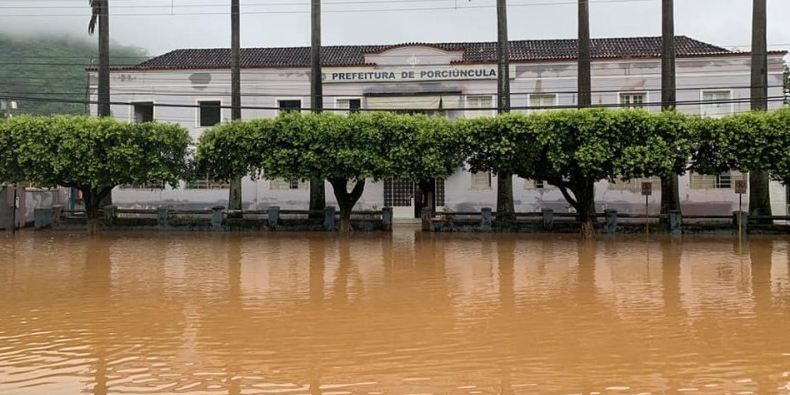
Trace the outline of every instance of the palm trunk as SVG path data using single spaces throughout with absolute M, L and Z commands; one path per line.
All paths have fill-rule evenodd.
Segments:
M 578 72 L 577 76 L 578 94 L 578 108 L 585 108 L 592 105 L 591 91 L 591 47 L 589 17 L 589 5 L 588 0 L 578 0 Z
M 333 187 L 333 191 L 340 209 L 340 225 L 339 229 L 340 233 L 346 234 L 352 231 L 351 220 L 351 213 L 354 206 L 361 196 L 364 190 L 365 180 L 358 180 L 351 192 L 347 192 L 347 186 L 348 180 L 343 178 L 331 179 L 330 182 Z
M 497 111 L 501 114 L 510 112 L 510 88 L 509 65 L 509 45 L 507 21 L 507 7 L 506 0 L 497 0 L 497 56 L 498 60 L 497 89 Z M 506 224 L 512 222 L 515 218 L 515 212 L 513 194 L 512 174 L 501 173 L 497 175 L 497 196 L 496 221 L 501 224 Z
M 767 17 L 766 0 L 753 0 L 752 37 L 751 91 L 751 110 L 756 111 L 767 111 L 767 44 L 766 21 Z M 752 171 L 749 175 L 749 216 L 771 216 L 770 185 L 768 173 L 763 171 Z M 760 223 L 770 224 L 772 220 L 761 220 Z
M 110 101 L 110 78 L 109 29 L 109 15 L 108 0 L 99 0 L 100 11 L 98 20 L 99 30 L 99 58 L 98 81 L 98 116 L 103 117 L 107 117 L 111 116 Z
M 662 87 L 662 111 L 673 111 L 676 107 L 676 55 L 674 39 L 674 0 L 662 0 L 662 75 L 661 79 Z M 680 211 L 679 181 L 677 174 L 661 177 L 661 215 L 660 223 L 669 226 L 669 213 L 672 211 Z
M 323 109 L 323 94 L 321 60 L 321 0 L 311 0 L 311 105 L 314 113 L 320 113 Z M 326 203 L 324 180 L 320 178 L 310 178 L 310 196 L 309 209 L 311 218 L 322 218 Z
M 240 62 L 240 15 L 239 0 L 231 0 L 231 120 L 240 120 L 242 117 L 241 109 Z M 235 177 L 231 179 L 229 195 L 229 210 L 233 210 L 237 212 L 234 216 L 238 216 L 238 211 L 242 210 L 242 188 L 241 177 Z

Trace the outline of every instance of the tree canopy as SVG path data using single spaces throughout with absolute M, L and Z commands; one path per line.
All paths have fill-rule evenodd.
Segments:
M 19 116 L 0 123 L 0 140 L 10 148 L 0 151 L 0 163 L 3 167 L 0 177 L 5 181 L 27 181 L 38 185 L 75 187 L 82 191 L 89 216 L 98 216 L 98 203 L 117 185 L 161 181 L 175 186 L 188 167 L 187 149 L 191 140 L 187 131 L 181 126 L 154 122 L 137 124 L 119 122 L 110 118 L 96 118 L 80 116 L 63 116 L 45 117 Z

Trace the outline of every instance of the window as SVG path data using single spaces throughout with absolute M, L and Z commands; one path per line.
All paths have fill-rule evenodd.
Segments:
M 690 189 L 726 189 L 735 188 L 735 180 L 746 180 L 745 175 L 738 171 L 730 171 L 716 175 L 706 175 L 695 173 L 690 173 Z
M 492 96 L 468 96 L 466 99 L 466 105 L 467 109 L 465 114 L 466 118 L 475 118 L 487 116 L 492 116 L 494 113 L 494 104 Z
M 648 182 L 652 183 L 652 189 L 655 194 L 655 191 L 660 191 L 661 187 L 661 182 L 660 177 L 647 177 L 643 178 L 637 178 L 626 181 L 616 180 L 616 182 L 609 184 L 609 190 L 619 190 L 637 192 L 641 192 L 641 186 L 643 182 Z
M 133 104 L 133 122 L 138 123 L 150 122 L 154 120 L 154 102 L 138 102 Z
M 275 190 L 289 190 L 308 189 L 308 181 L 301 181 L 297 178 L 289 179 L 278 178 L 270 181 L 270 189 Z
M 487 171 L 482 172 L 476 172 L 471 174 L 471 189 L 476 190 L 488 190 L 492 189 L 492 181 L 491 172 Z
M 341 110 L 336 113 L 341 114 L 358 113 L 361 108 L 361 99 L 337 99 L 336 104 L 336 109 Z
M 198 101 L 199 111 L 199 127 L 211 127 L 221 122 L 221 101 Z
M 727 90 L 717 90 L 715 91 L 702 91 L 702 96 L 701 113 L 703 116 L 718 117 L 722 117 L 733 112 L 731 91 Z
M 230 184 L 229 182 L 209 180 L 210 179 L 203 179 L 199 180 L 194 180 L 187 183 L 186 188 L 187 189 L 230 189 Z
M 529 97 L 529 106 L 531 112 L 540 112 L 548 110 L 546 107 L 557 107 L 557 94 L 531 94 Z
M 531 180 L 527 179 L 524 184 L 524 188 L 527 189 L 551 189 L 555 188 L 555 187 L 544 180 Z
M 280 112 L 301 111 L 301 100 L 278 100 L 278 106 Z
M 165 181 L 150 181 L 145 183 L 133 184 L 126 184 L 120 185 L 120 189 L 130 189 L 151 190 L 158 190 L 165 189 Z
M 619 103 L 621 108 L 644 108 L 646 101 L 646 93 L 619 93 Z

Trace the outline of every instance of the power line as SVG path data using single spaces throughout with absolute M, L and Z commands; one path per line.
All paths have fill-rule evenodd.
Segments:
M 376 12 L 403 12 L 426 11 L 457 10 L 469 10 L 494 8 L 496 5 L 465 5 L 461 7 L 451 6 L 417 7 L 401 8 L 370 8 L 364 9 L 322 10 L 323 13 L 353 13 Z M 213 15 L 229 15 L 229 12 L 173 12 L 169 13 L 112 13 L 113 17 L 142 16 L 190 16 Z M 508 7 L 539 7 L 569 5 L 573 5 L 577 4 L 575 0 L 561 0 L 553 2 L 543 1 L 545 2 L 517 4 L 509 4 Z M 309 14 L 310 10 L 278 10 L 256 11 L 242 11 L 240 15 L 281 14 Z M 85 17 L 85 13 L 75 14 L 12 14 L 0 14 L 1 17 Z M 618 3 L 637 3 L 656 2 L 661 0 L 598 0 L 589 2 L 595 4 Z

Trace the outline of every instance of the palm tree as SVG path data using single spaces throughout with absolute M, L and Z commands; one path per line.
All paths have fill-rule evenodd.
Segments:
M 767 7 L 766 0 L 753 0 L 752 31 L 752 44 L 751 83 L 751 110 L 756 111 L 767 111 L 767 32 L 766 27 Z M 765 172 L 753 171 L 749 173 L 749 216 L 771 216 L 769 175 Z M 770 220 L 764 221 L 770 224 Z
M 323 94 L 321 64 L 320 56 L 321 44 L 321 0 L 311 0 L 311 106 L 314 113 L 320 113 L 323 109 Z M 310 196 L 309 209 L 311 218 L 323 218 L 322 212 L 325 208 L 325 181 L 320 178 L 310 178 Z
M 97 22 L 99 29 L 99 46 L 98 50 L 99 54 L 98 85 L 98 115 L 101 117 L 110 116 L 110 93 L 109 86 L 110 82 L 109 69 L 109 21 L 108 0 L 88 0 L 92 13 L 88 28 L 89 35 L 93 35 L 96 29 Z
M 591 45 L 590 34 L 589 11 L 589 0 L 578 0 L 578 67 L 577 82 L 578 88 L 578 108 L 585 108 L 591 106 L 592 101 L 591 96 Z
M 99 37 L 98 54 L 99 54 L 97 98 L 98 99 L 97 114 L 100 117 L 107 117 L 111 116 L 110 100 L 110 82 L 109 31 L 109 11 L 108 0 L 88 0 L 92 11 L 91 16 L 88 26 L 88 34 L 93 36 L 98 22 Z M 100 203 L 100 207 L 112 205 L 112 193 L 109 193 Z M 89 224 L 88 233 L 95 233 L 98 224 Z
M 662 111 L 673 111 L 676 107 L 676 69 L 675 64 L 676 57 L 674 41 L 674 0 L 662 0 L 662 74 L 661 78 L 662 88 Z M 681 211 L 678 183 L 678 174 L 673 174 L 661 177 L 661 222 L 668 224 L 670 211 Z
M 510 89 L 509 66 L 509 45 L 507 23 L 507 7 L 506 0 L 497 0 L 497 54 L 498 60 L 497 109 L 498 113 L 506 113 L 510 111 Z M 513 195 L 512 174 L 500 173 L 497 176 L 497 196 L 496 221 L 500 223 L 506 223 L 515 219 L 515 213 Z
M 589 0 L 578 0 L 578 66 L 577 79 L 578 101 L 577 105 L 579 109 L 589 107 L 592 105 L 591 91 L 591 46 L 589 16 Z M 586 239 L 594 237 L 594 230 L 593 223 L 582 219 L 581 236 Z M 587 195 L 594 196 L 594 184 L 590 183 L 584 187 Z M 586 215 L 590 218 L 595 218 L 595 205 L 593 202 L 588 209 Z M 580 217 L 584 218 L 581 209 L 580 211 Z
M 241 111 L 240 72 L 240 17 L 239 0 L 231 0 L 231 101 L 231 118 L 233 121 L 242 119 Z M 230 180 L 229 201 L 228 209 L 238 211 L 242 209 L 242 186 L 240 176 Z M 239 217 L 238 212 L 234 216 Z

